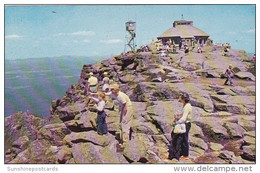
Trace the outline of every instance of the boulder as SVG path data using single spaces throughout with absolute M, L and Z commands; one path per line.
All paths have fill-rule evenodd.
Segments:
M 58 160 L 56 156 L 56 152 L 57 152 L 55 148 L 58 148 L 55 146 L 51 146 L 49 141 L 47 140 L 34 140 L 29 146 L 27 149 L 21 152 L 10 162 L 8 163 L 17 163 L 38 163 L 36 164 L 42 163 L 46 163 L 44 164 L 51 163 L 58 163 Z
M 57 154 L 58 162 L 61 163 L 67 163 L 67 161 L 71 159 L 72 155 L 71 154 L 71 148 L 69 148 L 66 146 L 61 146 L 63 147 L 59 148 L 59 150 Z
M 256 138 L 255 137 L 247 136 L 247 135 L 243 137 L 244 145 L 255 145 L 256 143 Z
M 234 96 L 238 94 L 233 91 L 229 89 L 231 88 L 225 88 L 218 90 L 216 93 L 219 95 L 227 95 Z
M 244 162 L 239 159 L 240 160 L 238 160 L 234 153 L 234 152 L 226 150 L 224 150 L 220 152 L 219 157 L 224 160 L 228 163 L 242 163 Z
M 98 146 L 91 143 L 76 143 L 78 144 L 73 144 L 72 149 L 72 153 L 75 163 L 128 163 L 126 159 L 119 153 L 116 152 L 116 147 L 114 147 L 112 151 L 110 148 Z
M 12 150 L 13 150 L 15 154 L 17 154 L 26 149 L 29 143 L 29 138 L 27 136 L 23 136 L 17 139 L 17 140 L 13 142 L 12 146 Z
M 150 122 L 149 124 L 149 122 L 145 123 L 141 123 L 136 120 L 132 123 L 134 124 L 132 128 L 133 132 L 138 133 L 143 133 L 149 135 L 159 134 L 159 133 L 155 125 Z M 134 123 L 135 122 L 137 123 Z
M 255 145 L 251 145 L 247 146 L 244 146 L 242 147 L 243 153 L 241 156 L 242 158 L 250 161 L 254 161 L 255 163 L 256 159 L 256 150 Z
M 189 153 L 189 157 L 194 160 L 199 157 L 205 154 L 205 151 L 202 149 L 194 146 L 190 146 L 189 149 L 190 150 Z
M 177 100 L 175 101 L 164 101 L 166 102 L 161 101 L 153 102 L 155 104 L 152 106 L 147 107 L 147 112 L 146 112 L 150 117 L 152 119 L 152 123 L 156 125 L 163 133 L 171 133 L 171 132 L 173 128 L 171 125 L 174 119 L 174 112 L 177 112 L 177 110 L 181 111 L 182 105 Z
M 155 77 L 157 78 L 153 78 L 152 81 L 153 82 L 163 82 L 162 77 Z
M 244 135 L 245 131 L 241 126 L 236 123 L 227 122 L 226 124 L 225 122 L 225 127 L 227 128 L 229 133 L 230 133 L 231 137 L 238 137 L 242 138 Z
M 169 142 L 164 135 L 152 135 L 152 139 L 156 142 L 154 143 L 160 143 L 161 142 L 167 145 L 169 144 Z
M 225 111 L 236 114 L 250 114 L 250 111 L 242 105 L 234 104 L 227 104 L 219 103 L 215 103 L 214 105 L 216 109 L 216 110 L 221 111 Z
M 89 131 L 85 132 L 78 132 L 80 133 L 73 132 L 70 134 L 65 136 L 63 140 L 65 144 L 67 144 L 71 146 L 75 143 L 80 143 L 82 142 L 87 143 L 91 143 L 95 145 L 103 146 L 107 146 L 109 143 L 109 135 L 111 134 L 105 135 L 98 135 L 96 131 Z
M 96 123 L 97 113 L 88 111 L 89 112 L 85 112 L 82 114 L 81 115 L 79 120 L 83 123 L 82 128 L 89 130 L 97 129 L 96 128 Z
M 38 139 L 45 139 L 49 140 L 52 145 L 60 146 L 63 145 L 63 138 L 68 134 L 71 132 L 66 126 L 64 123 L 59 123 L 55 124 L 48 124 L 43 127 L 39 130 L 39 134 Z
M 224 127 L 223 126 L 224 123 L 221 120 L 221 119 L 214 117 L 201 117 L 201 118 L 195 121 L 195 123 L 197 123 L 203 128 L 204 134 L 211 138 L 215 140 L 220 140 L 224 138 L 228 138 L 229 136 L 228 132 L 227 134 L 227 129 Z
M 209 148 L 214 151 L 219 151 L 223 149 L 225 147 L 222 145 L 217 143 L 211 142 L 209 144 Z
M 195 163 L 208 164 L 224 164 L 228 162 L 226 162 L 220 158 L 218 156 L 216 153 L 204 153 L 204 154 L 199 157 L 198 156 L 195 160 Z
M 197 137 L 203 137 L 204 135 L 202 130 L 201 127 L 200 127 L 194 123 L 192 123 L 191 126 L 190 132 L 189 130 L 190 135 Z
M 136 68 L 137 64 L 133 63 L 127 66 L 128 71 L 129 70 L 134 70 Z
M 150 150 L 149 151 L 148 149 L 147 154 L 148 163 L 160 163 L 162 160 L 154 151 Z
M 256 135 L 255 131 L 246 131 L 245 134 L 245 136 L 247 136 L 255 138 L 256 136 Z
M 191 136 L 189 138 L 189 142 L 191 146 L 197 147 L 202 149 L 206 151 L 207 149 L 208 151 L 208 146 L 206 142 L 200 138 L 195 137 Z
M 6 119 L 5 120 L 4 127 L 4 137 L 7 145 L 5 145 L 6 148 L 4 149 L 9 149 L 14 141 L 23 136 L 27 136 L 30 140 L 34 140 L 37 139 L 37 136 L 39 128 L 43 126 L 44 121 L 43 119 L 32 114 L 19 112 L 4 118 Z
M 124 147 L 123 154 L 125 157 L 133 162 L 137 162 L 139 161 L 146 160 L 147 156 L 147 151 L 146 147 L 147 147 L 144 142 L 143 137 L 139 136 L 136 136 L 128 142 L 124 144 Z
M 249 131 L 254 131 L 256 130 L 255 115 L 251 116 L 247 115 L 242 115 L 238 120 L 238 124 L 246 130 Z
M 255 88 L 252 88 L 255 86 L 251 87 L 252 86 L 246 87 L 239 86 L 235 86 L 229 89 L 238 95 L 243 96 L 255 96 Z
M 241 72 L 243 71 L 236 73 L 235 76 L 240 79 L 251 80 L 251 81 L 255 81 L 255 77 L 252 73 L 248 72 Z
M 119 81 L 122 83 L 126 83 L 134 81 L 135 79 L 134 75 L 129 74 L 125 74 L 127 75 L 121 76 L 119 77 Z

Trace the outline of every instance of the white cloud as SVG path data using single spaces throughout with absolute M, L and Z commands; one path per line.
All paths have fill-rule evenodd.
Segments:
M 82 41 L 85 43 L 89 43 L 91 41 L 86 39 Z
M 14 34 L 12 35 L 7 35 L 6 34 L 5 39 L 20 39 L 24 37 L 19 35 Z
M 108 44 L 113 44 L 122 43 L 122 40 L 120 39 L 112 39 L 108 40 L 100 40 L 101 43 Z
M 238 34 L 234 31 L 230 31 L 229 34 L 235 35 Z
M 58 33 L 57 36 L 64 36 L 68 34 L 65 33 Z
M 255 29 L 250 29 L 246 31 L 243 32 L 246 33 L 254 33 L 255 31 Z
M 82 36 L 91 36 L 95 35 L 95 32 L 93 31 L 77 31 L 79 32 L 74 32 L 69 35 Z
M 76 31 L 78 32 L 66 33 L 62 33 L 54 34 L 53 36 L 57 37 L 58 36 L 92 36 L 96 34 L 94 31 Z

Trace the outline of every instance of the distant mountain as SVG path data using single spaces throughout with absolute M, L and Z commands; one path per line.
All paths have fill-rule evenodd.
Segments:
M 68 88 L 72 83 L 76 83 L 78 79 L 84 64 L 90 64 L 99 62 L 106 58 L 106 56 L 102 57 L 95 57 L 73 56 L 62 56 L 58 57 L 49 57 L 33 58 L 23 59 L 9 60 L 5 60 L 5 116 L 8 116 L 14 113 L 19 111 L 28 112 L 44 117 L 49 115 L 49 106 L 52 100 L 63 96 Z

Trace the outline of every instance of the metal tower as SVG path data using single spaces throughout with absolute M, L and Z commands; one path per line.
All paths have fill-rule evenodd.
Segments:
M 126 44 L 125 42 L 125 47 L 124 52 L 128 51 L 130 47 L 131 52 L 132 51 L 135 51 L 135 47 L 136 47 L 135 43 L 136 31 L 136 22 L 129 20 L 131 21 L 129 21 L 125 23 L 126 27 L 126 33 L 125 40 Z

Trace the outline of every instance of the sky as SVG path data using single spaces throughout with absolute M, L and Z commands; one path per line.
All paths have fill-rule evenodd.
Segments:
M 5 60 L 45 57 L 56 57 L 68 55 L 75 56 L 83 56 L 92 57 L 117 55 L 124 51 L 125 37 L 125 22 L 130 19 L 137 21 L 136 40 L 137 46 L 145 45 L 168 29 L 172 27 L 172 23 L 176 20 L 180 20 L 182 13 L 185 20 L 193 20 L 195 26 L 200 29 L 209 34 L 214 43 L 218 42 L 223 43 L 230 42 L 233 49 L 242 49 L 249 53 L 255 53 L 255 5 L 65 5 L 37 6 L 5 6 Z

